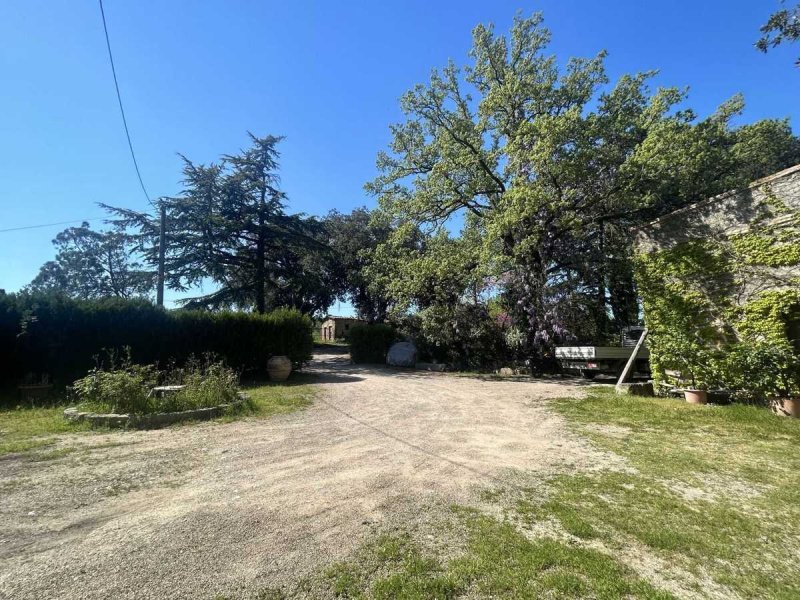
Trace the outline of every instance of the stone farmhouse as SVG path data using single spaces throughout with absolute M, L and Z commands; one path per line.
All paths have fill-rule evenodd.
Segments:
M 353 326 L 361 324 L 366 324 L 366 321 L 359 319 L 350 317 L 328 316 L 321 326 L 321 339 L 325 341 L 333 341 L 337 339 L 344 339 L 347 335 Z

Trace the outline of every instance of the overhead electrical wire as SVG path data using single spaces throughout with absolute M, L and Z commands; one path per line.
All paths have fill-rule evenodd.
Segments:
M 150 198 L 143 181 L 132 142 L 120 92 L 108 31 L 103 5 L 103 1 L 99 0 L 101 14 L 104 30 L 108 53 L 110 63 L 115 87 L 120 111 L 128 144 L 135 169 L 142 190 L 150 205 Z
M 63 225 L 74 223 L 86 222 L 99 220 L 105 217 L 94 217 L 96 218 L 82 219 L 78 219 L 66 221 L 43 224 L 32 225 L 1 229 L 0 228 L 0 233 L 42 228 L 54 226 Z
M 99 0 L 100 9 L 110 64 L 111 68 L 120 111 L 123 123 L 125 133 L 131 156 L 141 188 L 149 204 L 150 198 L 143 181 L 132 142 L 122 101 L 114 62 L 102 0 Z M 62 225 L 87 221 L 93 221 L 101 219 L 101 217 L 86 219 L 75 219 L 67 221 L 32 225 L 0 229 L 0 233 L 3 233 Z

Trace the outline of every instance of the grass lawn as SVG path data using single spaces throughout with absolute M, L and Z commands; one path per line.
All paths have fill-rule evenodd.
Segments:
M 63 406 L 38 408 L 6 408 L 0 409 L 0 456 L 11 453 L 25 452 L 53 445 L 61 434 L 85 431 L 89 429 L 88 424 L 77 424 L 66 420 L 63 416 Z
M 704 581 L 719 587 L 720 594 L 754 598 L 800 598 L 800 573 L 795 564 L 800 551 L 800 421 L 776 416 L 765 409 L 746 406 L 691 406 L 682 401 L 619 397 L 606 390 L 593 392 L 585 401 L 557 401 L 556 406 L 580 432 L 600 447 L 626 458 L 632 472 L 605 472 L 576 476 L 563 475 L 551 482 L 551 494 L 544 503 L 530 499 L 518 509 L 535 519 L 545 515 L 555 516 L 566 530 L 585 540 L 597 539 L 610 549 L 636 545 L 676 572 L 684 572 L 687 586 L 700 590 Z
M 70 422 L 63 418 L 64 403 L 57 403 L 53 406 L 32 408 L 28 407 L 0 408 L 0 455 L 32 451 L 54 445 L 64 434 L 85 433 L 93 431 L 88 424 Z M 286 413 L 306 407 L 312 403 L 314 394 L 314 376 L 296 372 L 286 383 L 255 382 L 242 386 L 251 399 L 244 407 L 216 420 L 219 422 L 228 422 L 245 418 L 265 418 L 273 415 Z M 175 426 L 189 426 L 193 423 L 183 423 Z M 69 451 L 62 448 L 59 452 Z M 46 453 L 41 456 L 50 456 Z
M 471 598 L 628 598 L 666 599 L 673 598 L 668 593 L 658 590 L 608 554 L 550 538 L 530 539 L 514 525 L 472 510 L 454 507 L 454 514 L 461 522 L 466 540 L 465 548 L 462 554 L 446 563 L 423 552 L 419 544 L 406 534 L 384 535 L 365 547 L 350 561 L 334 564 L 323 574 L 334 596 L 346 598 L 402 599 L 415 600 L 455 598 L 465 596 Z
M 487 490 L 484 500 L 497 506 L 489 513 L 455 506 L 453 513 L 461 541 L 455 557 L 441 558 L 436 551 L 425 551 L 419 539 L 403 533 L 385 535 L 368 544 L 350 560 L 332 565 L 324 575 L 325 586 L 336 596 L 347 598 L 529 598 L 668 598 L 689 596 L 727 598 L 800 598 L 800 572 L 796 567 L 800 544 L 800 421 L 777 417 L 764 409 L 737 405 L 696 407 L 679 400 L 618 397 L 610 389 L 594 388 L 585 400 L 563 399 L 552 404 L 579 434 L 589 438 L 595 446 L 623 458 L 607 470 L 578 473 L 565 472 L 532 489 Z
M 316 376 L 303 373 L 294 373 L 288 381 L 280 383 L 273 383 L 266 381 L 253 382 L 244 385 L 243 389 L 251 399 L 243 410 L 234 414 L 222 417 L 222 420 L 233 420 L 247 416 L 263 418 L 278 414 L 288 413 L 311 405 L 315 394 L 315 388 Z

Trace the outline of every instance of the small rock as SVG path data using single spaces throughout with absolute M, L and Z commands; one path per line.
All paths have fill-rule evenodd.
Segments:
M 35 517 L 36 516 L 36 512 L 35 511 L 31 511 L 27 513 L 27 516 L 31 517 Z

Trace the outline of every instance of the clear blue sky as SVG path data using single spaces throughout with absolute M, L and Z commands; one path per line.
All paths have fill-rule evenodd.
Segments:
M 389 142 L 388 124 L 401 119 L 397 98 L 415 83 L 426 81 L 431 68 L 444 65 L 449 58 L 464 63 L 473 25 L 491 21 L 504 32 L 518 9 L 525 15 L 541 9 L 555 37 L 551 49 L 563 59 L 609 50 L 607 66 L 612 78 L 624 73 L 660 68 L 659 85 L 690 86 L 690 102 L 703 116 L 736 92 L 742 91 L 748 104 L 744 122 L 766 117 L 791 117 L 796 132 L 800 126 L 800 71 L 792 65 L 800 46 L 786 47 L 764 56 L 753 49 L 759 26 L 778 5 L 777 0 L 701 0 L 664 2 L 575 0 L 517 1 L 274 2 L 266 1 L 104 0 L 122 94 L 142 173 L 151 196 L 175 194 L 179 189 L 180 164 L 176 151 L 202 163 L 246 145 L 245 132 L 284 134 L 282 179 L 292 210 L 315 214 L 373 204 L 361 186 L 375 175 L 374 156 Z M 134 208 L 145 208 L 124 138 L 96 0 L 3 0 L 0 6 L 0 229 L 103 215 L 97 201 Z M 51 240 L 63 226 L 0 234 L 0 289 L 16 290 L 33 279 L 40 265 L 54 255 Z

